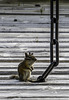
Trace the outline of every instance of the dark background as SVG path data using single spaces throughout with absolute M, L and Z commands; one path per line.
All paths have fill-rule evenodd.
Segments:
M 50 0 L 0 0 L 0 3 L 14 3 L 23 2 L 21 3 L 26 2 L 50 2 Z M 65 3 L 69 2 L 69 0 L 60 0 L 61 3 Z

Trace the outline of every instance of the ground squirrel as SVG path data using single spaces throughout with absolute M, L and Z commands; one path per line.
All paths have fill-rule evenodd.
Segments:
M 29 54 L 25 53 L 25 57 L 23 61 L 18 65 L 18 76 L 13 75 L 9 78 L 12 79 L 19 79 L 21 81 L 30 81 L 30 77 L 31 73 L 34 68 L 33 66 L 32 66 L 37 59 L 36 60 L 35 56 L 32 55 L 34 54 L 29 52 Z

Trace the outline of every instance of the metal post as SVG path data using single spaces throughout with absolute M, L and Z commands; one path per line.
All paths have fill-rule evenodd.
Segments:
M 49 67 L 45 70 L 45 72 L 42 74 L 42 76 L 40 76 L 37 78 L 37 82 L 44 82 L 45 81 L 45 79 L 49 74 L 52 71 L 53 68 L 59 64 L 58 20 L 59 20 L 59 0 L 50 0 L 50 14 L 51 16 L 50 17 L 51 17 L 51 35 L 50 35 L 50 62 L 52 63 L 49 65 Z M 54 3 L 55 3 L 55 14 L 54 14 Z M 55 57 L 54 57 L 54 53 L 55 53 Z M 54 48 L 55 48 L 55 51 L 54 51 Z M 54 58 L 55 58 L 55 61 Z M 55 29 L 55 31 L 54 30 Z M 54 46 L 56 46 L 54 47 Z

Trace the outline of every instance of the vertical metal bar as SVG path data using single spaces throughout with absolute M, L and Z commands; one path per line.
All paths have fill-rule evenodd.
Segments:
M 56 32 L 55 30 L 56 35 L 55 33 L 56 45 L 56 67 L 58 65 L 59 61 L 59 49 L 58 36 L 58 26 L 59 14 L 59 0 L 56 0 L 56 26 L 55 24 L 56 28 Z
M 52 64 L 53 61 L 53 36 L 54 30 L 53 26 L 54 28 L 53 19 L 53 0 L 51 0 L 50 3 L 51 3 L 50 6 L 50 10 L 51 22 L 51 29 L 50 42 L 50 60 Z

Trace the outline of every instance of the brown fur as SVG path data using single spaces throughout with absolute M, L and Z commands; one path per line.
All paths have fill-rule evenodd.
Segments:
M 30 76 L 33 69 L 34 69 L 32 65 L 33 65 L 36 60 L 36 58 L 32 55 L 34 54 L 28 53 L 30 54 L 25 53 L 25 58 L 18 66 L 18 76 L 13 75 L 11 78 L 11 79 L 15 78 L 13 79 L 19 79 L 21 81 L 30 81 Z

